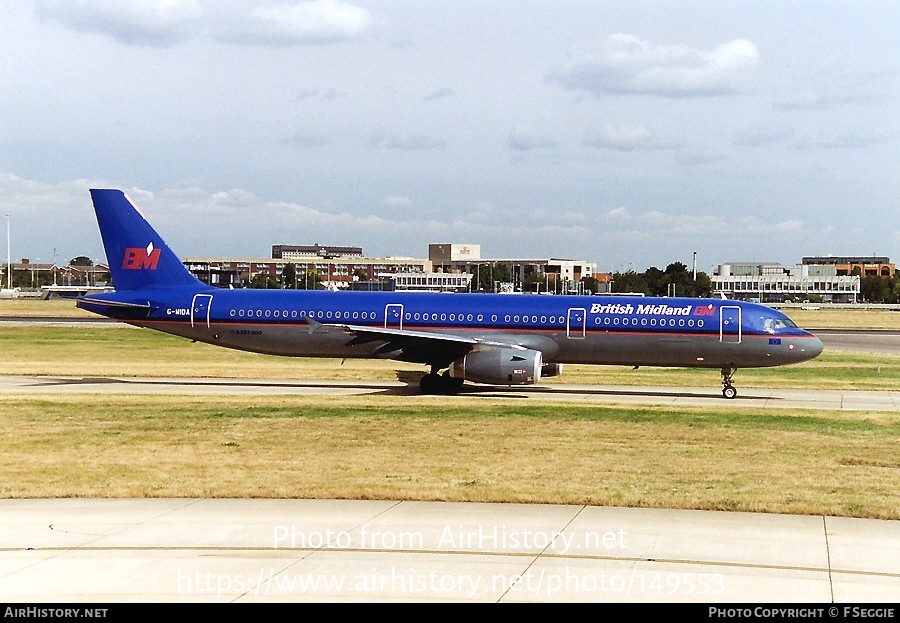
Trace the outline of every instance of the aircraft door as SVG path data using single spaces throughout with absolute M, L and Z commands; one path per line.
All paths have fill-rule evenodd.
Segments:
M 585 308 L 569 308 L 567 318 L 567 337 L 571 339 L 583 339 L 585 336 L 587 312 Z
M 191 311 L 191 328 L 205 324 L 206 328 L 210 328 L 210 315 L 211 303 L 213 296 L 209 294 L 196 294 L 193 299 Z
M 720 342 L 727 343 L 740 343 L 742 339 L 741 328 L 741 308 L 737 306 L 720 306 Z
M 385 310 L 385 328 L 389 328 L 402 329 L 403 311 L 403 304 L 387 304 Z

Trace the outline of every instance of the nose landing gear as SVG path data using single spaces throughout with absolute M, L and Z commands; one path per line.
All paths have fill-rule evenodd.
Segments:
M 728 367 L 730 368 L 723 367 L 721 370 L 723 387 L 722 391 L 723 395 L 726 399 L 734 399 L 737 395 L 737 390 L 732 383 L 733 376 L 737 369 Z

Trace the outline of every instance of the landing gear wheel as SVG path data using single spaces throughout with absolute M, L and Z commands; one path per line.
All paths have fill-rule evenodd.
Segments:
M 723 388 L 722 393 L 726 399 L 734 399 L 737 395 L 737 390 L 732 383 L 734 373 L 737 368 L 729 368 L 721 368 Z
M 448 370 L 441 374 L 433 372 L 423 375 L 420 381 L 420 389 L 423 394 L 451 394 L 457 392 L 463 385 L 463 379 L 455 378 L 450 376 Z
M 439 375 L 432 373 L 426 373 L 420 380 L 420 389 L 423 394 L 435 394 L 440 393 L 441 384 L 441 378 Z
M 447 393 L 454 393 L 463 387 L 464 380 L 460 378 L 451 377 L 448 369 L 442 373 L 441 380 L 444 388 Z

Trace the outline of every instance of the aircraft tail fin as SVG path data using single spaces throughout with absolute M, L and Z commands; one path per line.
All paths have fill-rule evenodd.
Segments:
M 165 243 L 123 191 L 114 189 L 91 189 L 90 191 L 110 270 L 113 285 L 117 291 L 134 290 L 157 286 L 204 286 L 186 268 L 178 257 Z

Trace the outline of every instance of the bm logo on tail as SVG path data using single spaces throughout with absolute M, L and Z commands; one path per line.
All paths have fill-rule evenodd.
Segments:
M 131 270 L 140 270 L 142 269 L 155 270 L 158 263 L 161 249 L 154 249 L 152 242 L 145 248 L 126 248 L 123 259 L 122 269 Z

